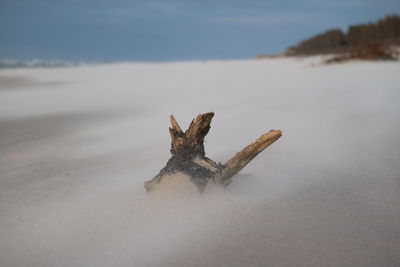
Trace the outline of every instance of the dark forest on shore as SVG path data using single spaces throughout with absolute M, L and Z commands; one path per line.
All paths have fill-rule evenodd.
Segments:
M 387 47 L 400 44 L 400 15 L 390 15 L 373 23 L 368 23 L 349 26 L 348 30 L 345 32 L 340 29 L 332 29 L 302 41 L 297 45 L 288 48 L 285 54 L 288 55 L 310 55 L 338 53 L 359 51 L 356 53 L 361 53 L 367 51 L 371 52 L 372 50 L 381 52 L 388 49 Z

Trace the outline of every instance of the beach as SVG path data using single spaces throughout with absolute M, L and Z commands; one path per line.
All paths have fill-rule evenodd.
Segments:
M 0 69 L 0 266 L 372 266 L 400 266 L 400 260 L 400 61 L 354 61 L 341 64 L 322 65 L 319 57 L 304 58 L 277 58 L 261 60 L 202 61 L 158 63 L 120 63 L 51 68 L 26 68 Z M 282 129 L 283 136 L 242 170 L 227 188 L 210 190 L 201 195 L 178 197 L 154 197 L 143 189 L 143 183 L 156 175 L 170 157 L 169 115 L 173 114 L 184 129 L 198 113 L 216 112 L 205 144 L 206 156 L 223 163 L 262 134 L 272 129 Z

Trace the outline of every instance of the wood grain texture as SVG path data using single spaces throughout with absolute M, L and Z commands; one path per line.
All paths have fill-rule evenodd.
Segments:
M 222 180 L 229 179 L 236 174 L 241 170 L 255 157 L 282 136 L 282 132 L 279 130 L 272 130 L 266 133 L 261 136 L 254 142 L 247 146 L 228 161 L 224 165 L 223 175 Z

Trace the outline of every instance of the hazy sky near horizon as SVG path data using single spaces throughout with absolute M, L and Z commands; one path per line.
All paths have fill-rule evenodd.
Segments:
M 117 1 L 93 0 L 0 0 L 0 58 L 25 59 L 100 60 L 166 61 L 183 60 L 225 59 L 251 58 L 261 53 L 278 53 L 284 51 L 287 47 L 315 34 L 331 28 L 339 28 L 346 29 L 348 25 L 376 20 L 390 14 L 400 14 L 400 1 L 396 0 L 278 0 L 269 1 L 255 0 L 173 0 L 165 1 L 123 0 Z

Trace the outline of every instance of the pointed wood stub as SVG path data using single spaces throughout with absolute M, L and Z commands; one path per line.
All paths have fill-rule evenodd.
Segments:
M 210 124 L 214 115 L 215 114 L 212 112 L 201 114 L 196 117 L 191 123 L 188 129 L 184 133 L 172 114 L 170 118 L 172 128 L 168 128 L 171 136 L 171 153 L 173 157 L 177 157 L 183 160 L 188 160 L 196 156 L 204 156 L 205 154 L 203 142 L 205 137 L 211 128 Z
M 182 132 L 182 130 L 175 118 L 171 113 L 170 118 L 170 120 L 172 128 L 176 131 L 178 132 Z

